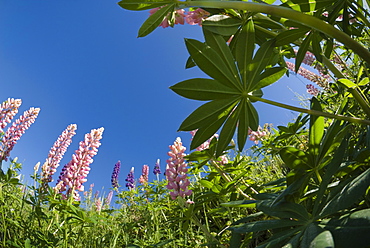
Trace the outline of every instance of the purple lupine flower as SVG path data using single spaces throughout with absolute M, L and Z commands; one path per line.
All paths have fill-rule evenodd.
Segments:
M 161 174 L 160 165 L 160 159 L 157 159 L 157 161 L 154 167 L 153 171 L 154 175 L 156 175 Z
M 143 165 L 142 170 L 142 174 L 139 179 L 140 184 L 144 184 L 143 185 L 147 183 L 148 181 L 149 170 L 149 166 L 147 165 Z
M 166 177 L 168 181 L 167 188 L 171 190 L 170 195 L 174 201 L 178 196 L 183 198 L 192 194 L 192 190 L 187 189 L 191 182 L 187 178 L 187 174 L 188 169 L 186 168 L 186 164 L 184 159 L 185 153 L 186 148 L 182 144 L 181 140 L 178 136 L 173 145 L 169 146 L 170 150 L 167 154 L 171 157 L 167 161 Z
M 76 133 L 77 125 L 75 124 L 70 124 L 62 133 L 55 142 L 51 149 L 50 150 L 47 158 L 45 162 L 42 167 L 41 178 L 45 185 L 46 184 L 50 182 L 52 182 L 52 177 L 56 170 L 68 147 L 71 143 L 72 142 L 72 138 Z
M 7 161 L 9 155 L 11 150 L 15 147 L 14 146 L 21 137 L 25 132 L 35 121 L 39 113 L 40 109 L 38 108 L 30 108 L 30 109 L 24 112 L 22 116 L 14 122 L 12 124 L 7 130 L 4 135 L 2 139 L 0 150 L 0 161 L 4 160 Z
M 127 178 L 124 180 L 128 183 L 126 183 L 126 187 L 129 189 L 131 189 L 135 188 L 134 170 L 134 167 L 132 167 L 128 175 L 127 174 Z
M 94 129 L 89 133 L 85 135 L 84 141 L 81 141 L 79 145 L 79 149 L 75 151 L 70 162 L 65 165 L 59 177 L 57 184 L 57 188 L 59 193 L 66 191 L 68 191 L 64 197 L 66 198 L 72 195 L 75 200 L 80 200 L 80 197 L 77 191 L 84 191 L 83 183 L 87 181 L 86 177 L 89 174 L 90 168 L 89 166 L 93 161 L 92 157 L 97 154 L 98 148 L 101 144 L 100 142 L 104 129 L 103 127 L 98 129 Z
M 114 168 L 111 178 L 112 187 L 114 188 L 118 188 L 119 186 L 118 181 L 119 171 L 120 173 L 121 162 L 119 161 L 115 164 Z
M 18 112 L 18 110 L 21 104 L 22 104 L 22 100 L 21 99 L 17 99 L 9 98 L 7 100 L 3 102 L 0 106 L 0 133 L 3 133 L 3 129 L 5 128 L 8 123 L 10 123 L 13 118 Z

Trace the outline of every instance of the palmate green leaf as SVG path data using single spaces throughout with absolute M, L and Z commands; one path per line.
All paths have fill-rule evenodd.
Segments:
M 148 19 L 143 23 L 138 32 L 138 37 L 144 37 L 154 31 L 160 24 L 168 14 L 174 11 L 175 4 L 169 4 L 160 9 L 148 17 Z
M 280 46 L 287 45 L 296 41 L 296 40 L 301 38 L 305 36 L 305 35 L 309 30 L 308 28 L 302 27 L 303 28 L 293 29 L 287 30 L 278 34 L 275 38 L 275 44 L 276 46 Z
M 324 134 L 324 117 L 320 116 L 311 115 L 310 118 L 309 139 L 309 143 L 308 145 L 309 149 L 309 153 L 315 157 L 317 157 L 319 154 L 320 145 L 322 138 Z M 311 110 L 322 111 L 322 108 L 318 100 L 314 97 L 312 97 L 311 102 Z
M 233 227 L 228 228 L 235 232 L 239 233 L 256 232 L 275 229 L 279 228 L 290 227 L 296 226 L 303 223 L 298 221 L 286 219 L 277 219 L 273 220 L 263 220 L 239 225 L 234 227 Z
M 245 145 L 247 137 L 248 137 L 248 131 L 249 127 L 250 117 L 248 113 L 248 108 L 249 108 L 247 103 L 246 100 L 243 99 L 240 104 L 241 105 L 241 109 L 238 126 L 238 131 L 237 138 L 239 151 L 242 151 Z
M 229 16 L 225 15 L 213 15 L 208 18 L 202 22 L 202 24 L 203 28 L 208 30 L 214 33 L 224 36 L 230 36 L 235 34 L 239 28 L 242 23 L 243 22 L 239 19 L 233 18 Z
M 311 167 L 310 162 L 309 155 L 302 151 L 294 147 L 284 147 L 280 150 L 279 154 L 284 162 L 286 166 L 292 169 L 300 169 L 309 170 Z
M 185 119 L 180 126 L 179 131 L 192 131 L 201 127 L 208 125 L 224 116 L 228 116 L 232 109 L 239 100 L 241 98 L 235 97 L 224 99 L 218 99 L 204 104 L 198 108 Z
M 240 107 L 240 103 L 233 111 L 225 123 L 220 133 L 217 146 L 216 153 L 216 157 L 217 157 L 221 156 L 226 147 L 229 145 L 232 138 L 235 132 L 237 124 L 239 119 L 241 106 Z
M 123 0 L 119 2 L 118 1 L 118 5 L 123 8 L 129 10 L 136 10 L 140 11 L 141 10 L 145 10 L 163 6 L 164 5 L 176 3 L 176 1 L 172 0 Z
M 286 73 L 287 69 L 284 67 L 275 67 L 271 68 L 267 68 L 259 77 L 258 82 L 251 90 L 260 89 L 270 85 L 276 82 L 277 81 Z
M 295 228 L 286 230 L 276 233 L 270 238 L 268 240 L 264 242 L 260 245 L 255 248 L 279 248 L 283 246 L 287 243 L 289 239 L 290 240 L 292 236 L 296 235 L 300 235 L 300 233 L 304 227 L 300 226 Z
M 191 39 L 184 39 L 189 53 L 192 59 L 197 65 L 201 70 L 211 77 L 228 87 L 240 90 L 242 89 L 240 84 L 233 73 L 225 63 L 218 53 L 208 45 L 199 41 Z
M 297 53 L 296 58 L 295 66 L 295 70 L 297 73 L 303 60 L 305 56 L 307 51 L 310 46 L 312 39 L 312 32 L 310 32 L 306 37 L 302 43 Z
M 252 61 L 253 56 L 255 47 L 255 33 L 253 21 L 252 19 L 249 19 L 243 27 L 239 31 L 232 40 L 230 46 L 232 50 L 243 81 L 244 85 L 246 85 L 248 76 L 249 67 Z
M 242 207 L 255 208 L 257 201 L 255 200 L 241 200 L 237 201 L 234 201 L 225 203 L 221 203 L 221 206 L 226 207 Z M 261 216 L 262 214 L 262 212 L 259 212 L 258 216 Z M 250 219 L 245 220 L 246 221 Z M 247 216 L 246 218 L 248 218 Z
M 322 38 L 319 32 L 314 31 L 312 37 L 312 51 L 315 56 L 316 60 L 320 62 L 322 62 L 322 51 L 321 44 Z
M 297 11 L 302 12 L 313 12 L 320 9 L 324 8 L 333 4 L 338 1 L 334 0 L 282 0 L 283 4 L 283 6 L 287 6 Z
M 276 54 L 274 53 L 274 49 L 273 40 L 269 40 L 260 46 L 260 47 L 257 51 L 251 63 L 248 68 L 247 86 L 246 90 L 249 92 L 254 88 L 260 78 L 260 76 L 259 76 L 269 63 Z
M 359 200 L 365 193 L 370 184 L 370 169 L 368 169 L 352 180 L 343 187 L 323 208 L 319 215 L 319 216 L 323 217 L 337 212 L 337 211 L 345 209 L 351 206 Z
M 259 117 L 258 113 L 255 108 L 251 103 L 252 102 L 246 101 L 247 108 L 247 113 L 249 120 L 249 126 L 251 129 L 255 131 L 258 130 L 259 124 Z
M 241 93 L 235 89 L 226 86 L 213 79 L 199 78 L 195 78 L 193 79 L 185 80 L 170 87 L 170 89 L 180 95 L 189 99 L 205 101 L 218 99 L 229 98 Z
M 309 248 L 321 248 L 323 247 L 328 248 L 332 248 L 336 247 L 334 243 L 334 240 L 332 235 L 330 231 L 327 230 L 322 232 L 314 238 L 314 240 L 310 243 Z
M 190 148 L 191 150 L 195 149 L 205 142 L 207 140 L 212 137 L 227 119 L 227 115 L 225 115 L 222 117 L 214 121 L 208 125 L 205 125 L 199 128 L 198 129 L 191 142 Z
M 220 56 L 233 74 L 236 80 L 240 83 L 240 80 L 238 71 L 232 54 L 229 47 L 226 43 L 226 42 L 222 35 L 216 34 L 203 28 L 204 37 L 205 37 L 206 44 L 213 48 Z
M 336 248 L 359 247 L 367 247 L 370 243 L 370 209 L 369 208 L 360 210 L 344 216 L 338 219 L 329 219 L 321 221 L 319 224 L 321 226 L 325 229 L 330 231 L 334 239 Z
M 257 209 L 264 212 L 266 214 L 270 216 L 273 216 L 281 218 L 293 218 L 299 220 L 303 222 L 308 221 L 310 217 L 305 207 L 301 205 L 296 203 L 283 201 L 284 202 L 279 202 L 275 203 L 275 201 L 269 200 L 264 200 L 266 201 L 261 201 L 257 203 Z

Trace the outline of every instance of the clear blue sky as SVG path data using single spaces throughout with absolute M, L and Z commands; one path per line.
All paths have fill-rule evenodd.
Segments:
M 200 26 L 178 25 L 173 28 L 158 28 L 155 32 L 144 38 L 137 38 L 137 31 L 148 15 L 148 11 L 133 12 L 122 9 L 117 5 L 117 1 L 97 1 L 68 0 L 62 1 L 20 0 L 18 1 L 0 1 L 0 102 L 10 97 L 23 99 L 23 103 L 19 114 L 31 107 L 40 107 L 41 111 L 37 120 L 20 140 L 11 153 L 11 157 L 18 157 L 23 164 L 23 172 L 28 180 L 36 162 L 44 162 L 50 148 L 63 130 L 70 124 L 74 123 L 78 125 L 77 133 L 59 168 L 68 162 L 86 133 L 95 128 L 105 127 L 99 154 L 95 156 L 85 188 L 94 182 L 97 190 L 104 187 L 106 192 L 110 187 L 110 179 L 114 164 L 120 159 L 122 163 L 120 183 L 124 187 L 124 180 L 131 167 L 135 167 L 135 177 L 140 176 L 142 164 L 149 164 L 151 173 L 157 158 L 161 159 L 161 169 L 164 170 L 168 147 L 179 135 L 183 140 L 186 147 L 189 143 L 190 134 L 176 132 L 182 120 L 201 103 L 180 97 L 167 88 L 172 85 L 189 78 L 206 76 L 197 69 L 184 70 L 184 66 L 188 56 L 183 39 L 188 38 L 202 39 Z M 293 92 L 306 93 L 304 79 L 293 76 L 283 79 L 275 85 L 266 88 L 265 93 L 266 98 L 296 105 L 300 105 Z M 257 102 L 261 125 L 267 122 L 276 125 L 285 124 L 295 116 L 291 112 Z

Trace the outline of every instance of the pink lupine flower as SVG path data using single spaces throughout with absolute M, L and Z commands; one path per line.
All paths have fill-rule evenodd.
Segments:
M 22 116 L 14 122 L 13 121 L 12 126 L 9 127 L 5 133 L 3 139 L 2 137 L 2 142 L 0 150 L 0 161 L 4 160 L 7 161 L 9 155 L 14 146 L 21 137 L 36 119 L 39 113 L 40 109 L 38 108 L 30 108 L 30 109 L 24 112 Z
M 79 193 L 78 195 L 77 191 L 84 191 L 83 183 L 87 181 L 86 177 L 89 174 L 90 168 L 89 166 L 93 161 L 92 157 L 97 154 L 98 148 L 101 144 L 100 142 L 104 128 L 100 128 L 98 129 L 94 129 L 89 133 L 85 135 L 84 141 L 81 141 L 79 145 L 79 149 L 74 152 L 76 153 L 72 155 L 71 161 L 64 166 L 58 180 L 57 184 L 58 186 L 60 182 L 64 182 L 60 186 L 59 193 L 67 191 L 65 197 L 68 197 L 72 195 L 75 200 L 80 200 Z
M 106 198 L 104 200 L 103 209 L 108 209 L 110 205 L 113 195 L 113 191 L 111 190 L 108 194 Z
M 41 180 L 46 184 L 50 182 L 52 182 L 52 177 L 56 171 L 57 167 L 58 167 L 60 162 L 72 141 L 72 137 L 76 134 L 77 125 L 75 124 L 70 124 L 62 133 L 55 142 L 51 149 L 50 150 L 47 158 L 45 162 L 42 167 Z
M 186 16 L 186 22 L 191 25 L 197 25 L 202 26 L 202 22 L 211 15 L 210 14 L 210 13 L 200 8 L 197 8 L 196 10 L 188 12 Z
M 184 15 L 185 10 L 183 9 L 179 9 L 174 12 L 175 17 L 175 21 L 172 25 L 170 22 L 168 18 L 171 13 L 168 14 L 163 20 L 159 26 L 166 28 L 175 24 L 179 24 L 183 25 L 184 23 L 185 13 Z M 150 15 L 151 15 L 158 11 L 161 7 L 156 7 L 158 8 L 154 8 L 149 11 Z
M 167 154 L 171 157 L 167 161 L 167 167 L 165 175 L 168 181 L 167 188 L 171 190 L 170 195 L 174 201 L 178 196 L 183 198 L 192 194 L 192 190 L 187 189 L 191 182 L 187 178 L 187 174 L 188 169 L 186 168 L 186 164 L 184 159 L 185 153 L 186 148 L 182 144 L 181 140 L 178 136 L 173 145 L 169 146 L 170 150 Z
M 327 82 L 326 78 L 320 76 L 302 67 L 300 67 L 297 73 L 298 74 L 311 81 L 319 85 L 325 85 Z M 292 71 L 295 71 L 295 67 L 294 63 L 288 62 L 287 60 L 286 64 L 288 69 Z
M 95 205 L 95 209 L 98 213 L 99 212 L 102 210 L 102 202 L 100 198 L 95 198 L 95 202 L 94 200 Z
M 307 84 L 309 85 L 306 85 L 307 91 L 307 93 L 312 94 L 310 95 L 316 96 L 321 92 L 311 84 Z
M 267 130 L 264 130 L 259 126 L 257 131 L 254 131 L 250 129 L 248 130 L 249 140 L 254 141 L 255 144 L 258 144 L 260 140 L 268 134 Z
M 146 184 L 148 181 L 149 170 L 149 166 L 147 165 L 143 165 L 142 170 L 142 174 L 139 179 L 140 184 Z
M 0 106 L 0 133 L 2 133 L 7 124 L 10 123 L 13 118 L 18 112 L 18 110 L 21 104 L 22 104 L 22 100 L 21 99 L 17 99 L 9 98 L 7 100 L 3 102 Z

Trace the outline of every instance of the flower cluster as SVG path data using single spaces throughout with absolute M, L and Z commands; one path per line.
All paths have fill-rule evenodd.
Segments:
M 21 137 L 25 132 L 35 121 L 39 113 L 40 109 L 38 108 L 30 108 L 30 109 L 24 112 L 22 116 L 14 122 L 12 124 L 7 130 L 2 138 L 2 141 L 0 149 L 0 161 L 4 160 L 7 161 L 9 155 L 11 150 L 15 147 L 14 146 Z M 6 118 L 10 118 L 8 114 Z
M 67 191 L 65 197 L 73 196 L 74 200 L 80 200 L 79 193 L 78 195 L 77 191 L 84 191 L 83 183 L 87 181 L 86 177 L 89 173 L 90 169 L 90 165 L 93 161 L 92 157 L 97 154 L 99 146 L 101 145 L 100 141 L 104 130 L 104 128 L 100 128 L 98 129 L 94 129 L 89 133 L 85 135 L 84 141 L 81 141 L 79 145 L 79 149 L 75 151 L 70 162 L 65 165 L 59 177 L 57 184 L 56 189 L 59 193 Z
M 306 86 L 307 90 L 307 93 L 312 94 L 310 95 L 316 96 L 321 92 L 311 84 L 307 84 Z
M 41 179 L 44 183 L 45 184 L 52 182 L 52 177 L 56 171 L 57 167 L 58 167 L 60 162 L 72 141 L 72 137 L 76 134 L 77 125 L 75 124 L 70 124 L 62 133 L 55 142 L 51 149 L 50 150 L 47 158 L 45 162 L 42 167 L 41 178 Z
M 127 178 L 124 180 L 128 183 L 126 183 L 126 187 L 129 189 L 131 189 L 135 188 L 134 170 L 134 167 L 132 167 L 128 175 L 127 174 Z
M 326 84 L 327 86 L 327 79 L 312 72 L 307 69 L 300 67 L 297 73 L 298 74 L 311 81 L 315 83 L 320 86 L 325 87 Z M 295 67 L 294 63 L 288 62 L 286 62 L 288 70 L 295 71 Z
M 157 161 L 154 167 L 153 171 L 154 175 L 159 176 L 157 175 L 161 174 L 160 165 L 160 159 L 157 159 Z
M 18 110 L 22 103 L 22 101 L 23 100 L 19 99 L 8 98 L 7 100 L 3 102 L 0 106 L 0 132 L 3 133 L 3 129 L 5 128 L 8 123 L 10 123 L 13 118 L 18 112 Z
M 166 28 L 172 26 L 176 24 L 180 24 L 183 25 L 185 21 L 185 19 L 187 23 L 191 25 L 197 25 L 201 26 L 204 19 L 205 20 L 210 14 L 210 13 L 200 8 L 195 9 L 197 10 L 187 12 L 185 15 L 185 9 L 180 9 L 176 10 L 172 13 L 169 13 L 163 20 L 159 26 Z M 161 7 L 157 7 L 159 8 L 154 8 L 149 11 L 150 15 L 151 15 L 158 11 Z M 174 15 L 174 23 L 172 23 L 169 19 L 171 15 Z
M 114 168 L 111 178 L 111 183 L 113 188 L 115 189 L 119 187 L 118 181 L 119 171 L 120 173 L 121 162 L 119 161 L 115 164 Z
M 183 198 L 192 194 L 192 190 L 187 189 L 191 182 L 187 178 L 187 174 L 188 169 L 186 168 L 186 164 L 184 159 L 185 153 L 186 148 L 182 144 L 181 140 L 178 136 L 173 145 L 169 146 L 170 150 L 167 154 L 171 157 L 167 161 L 167 167 L 165 175 L 168 181 L 167 188 L 171 190 L 170 195 L 174 201 L 178 196 Z
M 268 132 L 266 128 L 263 129 L 259 126 L 257 131 L 254 131 L 250 129 L 248 130 L 249 140 L 254 141 L 255 144 L 258 144 L 260 140 L 268 134 Z
M 142 170 L 142 174 L 139 179 L 140 184 L 144 184 L 143 185 L 147 183 L 148 181 L 149 170 L 149 166 L 147 165 L 143 165 Z

